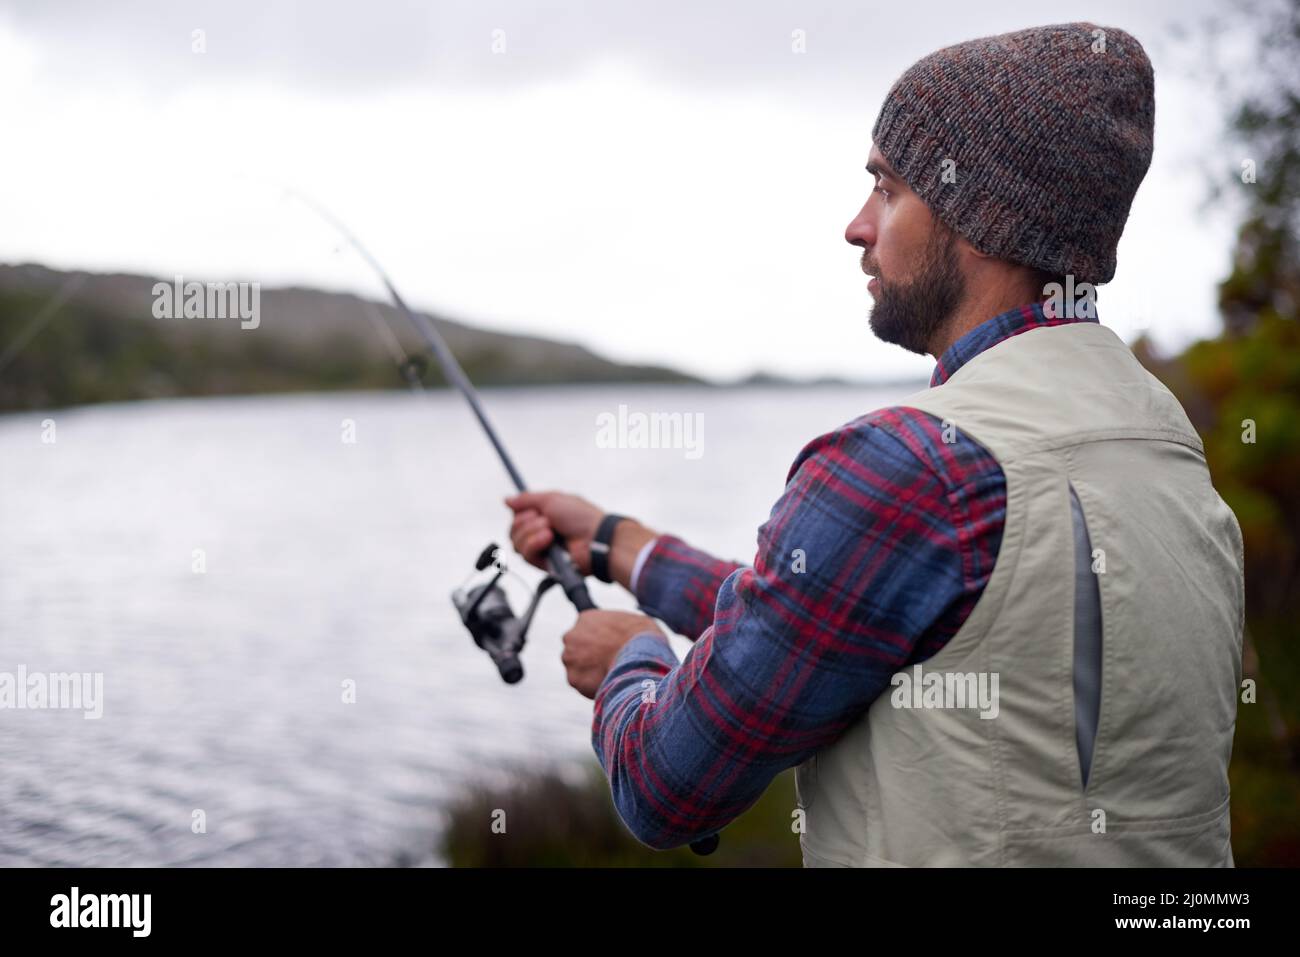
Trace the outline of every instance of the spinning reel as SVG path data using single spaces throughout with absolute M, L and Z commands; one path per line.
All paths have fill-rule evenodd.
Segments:
M 497 667 L 503 680 L 510 684 L 519 682 L 523 676 L 523 667 L 518 656 L 525 643 L 527 632 L 542 595 L 560 581 L 548 574 L 541 580 L 522 618 L 516 616 L 510 606 L 508 597 L 499 582 L 507 570 L 500 557 L 498 546 L 493 542 L 485 548 L 474 565 L 478 572 L 494 567 L 495 573 L 491 579 L 469 588 L 463 586 L 452 593 L 452 601 L 477 645 L 487 653 Z
M 490 567 L 496 570 L 490 579 L 467 589 L 463 586 L 453 591 L 452 601 L 477 645 L 487 653 L 496 665 L 504 681 L 509 684 L 519 683 L 523 676 L 523 668 L 518 656 L 525 643 L 526 634 L 542 595 L 553 586 L 563 582 L 549 573 L 540 581 L 522 618 L 514 614 L 504 590 L 499 583 L 507 570 L 500 558 L 498 546 L 493 542 L 485 548 L 476 561 L 476 571 L 485 571 Z M 719 845 L 719 836 L 715 833 L 691 842 L 691 848 L 698 855 L 710 855 Z M 580 591 L 571 585 L 566 591 L 579 609 L 592 606 L 584 588 Z M 576 583 L 581 588 L 581 578 Z

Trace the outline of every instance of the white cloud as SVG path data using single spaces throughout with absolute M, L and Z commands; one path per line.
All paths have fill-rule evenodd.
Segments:
M 707 375 L 734 376 L 759 367 L 792 374 L 927 375 L 932 362 L 875 341 L 865 322 L 870 299 L 842 230 L 866 196 L 869 130 L 896 65 L 872 67 L 879 79 L 850 96 L 816 97 L 814 84 L 775 93 L 768 83 L 733 83 L 694 88 L 677 75 L 669 83 L 642 59 L 601 47 L 569 69 L 512 84 L 398 84 L 349 90 L 224 72 L 148 91 L 138 84 L 92 83 L 88 76 L 34 84 L 44 48 L 0 26 L 0 113 L 11 148 L 0 206 L 0 261 L 36 260 L 57 266 L 248 278 L 352 290 L 383 297 L 375 278 L 299 205 L 283 202 L 273 182 L 291 183 L 329 206 L 364 239 L 412 302 L 471 322 L 579 341 L 621 360 L 666 363 Z M 1101 319 L 1130 338 L 1144 324 L 1170 347 L 1214 330 L 1213 288 L 1226 263 L 1225 225 L 1199 218 L 1200 181 L 1171 143 L 1210 131 L 1187 105 L 1197 98 L 1182 79 L 1158 70 L 1157 155 L 1121 246 L 1118 279 L 1101 292 Z

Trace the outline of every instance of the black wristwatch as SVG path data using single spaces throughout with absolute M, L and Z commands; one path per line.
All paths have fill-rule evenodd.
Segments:
M 609 555 L 611 547 L 611 543 L 615 528 L 626 516 L 610 513 L 603 517 L 593 538 L 590 546 L 591 566 L 592 574 L 599 580 L 606 583 L 613 583 L 609 568 Z

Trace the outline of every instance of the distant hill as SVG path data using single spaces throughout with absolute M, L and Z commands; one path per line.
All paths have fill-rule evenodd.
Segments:
M 156 318 L 154 286 L 160 279 L 137 275 L 63 272 L 32 264 L 0 265 L 0 411 L 133 399 L 273 392 L 406 387 L 396 367 L 397 357 L 428 352 L 394 307 L 350 295 L 300 288 L 260 288 L 258 327 L 244 329 L 238 318 Z M 528 385 L 554 383 L 653 382 L 702 384 L 703 380 L 662 366 L 621 364 L 604 358 L 579 345 L 539 337 L 493 332 L 435 316 L 440 331 L 472 380 L 479 385 Z M 432 386 L 445 386 L 441 371 L 429 356 L 423 381 Z
M 400 356 L 426 357 L 423 381 L 434 388 L 446 384 L 436 363 L 394 306 L 351 295 L 296 287 L 260 289 L 258 328 L 242 328 L 239 318 L 156 318 L 154 284 L 173 280 L 136 275 L 58 271 L 37 264 L 0 265 L 0 412 L 134 399 L 351 389 L 406 388 L 396 366 Z M 482 329 L 435 315 L 438 328 L 475 385 L 489 386 L 616 382 L 721 385 L 663 366 L 626 364 L 609 360 L 576 343 Z M 869 385 L 825 377 L 806 382 L 758 371 L 725 386 Z

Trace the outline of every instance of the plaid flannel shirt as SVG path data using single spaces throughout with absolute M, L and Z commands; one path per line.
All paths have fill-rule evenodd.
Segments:
M 999 465 L 984 448 L 962 434 L 944 436 L 941 421 L 916 409 L 893 407 L 873 411 L 811 441 L 800 451 L 789 471 L 785 490 L 758 531 L 753 565 L 720 560 L 669 534 L 654 540 L 632 585 L 640 607 L 695 643 L 680 663 L 663 635 L 646 632 L 627 641 L 595 694 L 592 739 L 619 814 L 639 841 L 656 848 L 672 848 L 717 831 L 753 805 L 776 776 L 834 742 L 887 687 L 892 674 L 935 655 L 961 627 L 989 579 L 1001 541 L 1006 505 L 1005 481 Z M 1040 301 L 995 316 L 965 334 L 940 357 L 930 381 L 936 387 L 976 354 L 1028 329 L 1090 319 L 1054 318 Z

